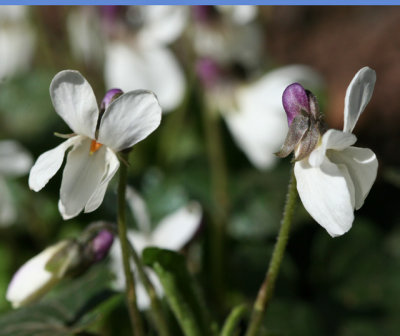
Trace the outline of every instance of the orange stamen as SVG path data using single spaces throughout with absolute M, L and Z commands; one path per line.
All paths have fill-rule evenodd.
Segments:
M 96 140 L 92 140 L 90 148 L 90 150 L 89 154 L 91 155 L 101 148 L 102 144 L 97 142 Z

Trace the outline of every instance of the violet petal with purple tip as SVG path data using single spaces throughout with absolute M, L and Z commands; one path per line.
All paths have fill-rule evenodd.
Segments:
M 293 83 L 286 88 L 282 96 L 282 100 L 283 106 L 287 115 L 288 125 L 290 126 L 294 118 L 303 110 L 309 113 L 310 111 L 310 106 L 308 96 L 305 89 L 298 83 Z

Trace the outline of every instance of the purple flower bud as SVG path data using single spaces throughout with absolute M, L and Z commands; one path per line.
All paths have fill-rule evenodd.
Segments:
M 199 5 L 191 7 L 193 8 L 193 14 L 195 21 L 200 22 L 208 22 L 211 17 L 213 13 L 213 6 L 205 5 Z
M 97 262 L 103 259 L 107 254 L 113 242 L 114 238 L 113 234 L 110 231 L 106 230 L 101 230 L 97 235 L 92 241 L 92 250 L 94 258 L 93 262 Z
M 123 91 L 119 89 L 116 88 L 108 90 L 103 99 L 100 107 L 102 111 L 103 110 L 107 109 L 111 102 L 123 94 Z
M 221 74 L 221 70 L 217 63 L 213 60 L 210 58 L 202 58 L 196 62 L 196 72 L 200 79 L 203 85 L 208 88 L 213 86 L 217 81 L 219 78 Z
M 305 89 L 298 83 L 293 83 L 286 88 L 282 96 L 282 100 L 283 106 L 287 115 L 288 125 L 290 126 L 294 118 L 303 110 L 310 114 L 310 107 L 309 98 Z

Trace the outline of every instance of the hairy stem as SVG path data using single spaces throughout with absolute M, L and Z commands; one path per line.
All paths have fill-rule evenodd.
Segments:
M 245 336 L 257 336 L 261 323 L 270 300 L 273 294 L 275 285 L 289 236 L 290 229 L 297 198 L 296 183 L 293 169 L 292 169 L 284 211 L 278 238 L 276 243 L 274 249 L 267 273 L 258 293 L 253 309 L 249 325 Z

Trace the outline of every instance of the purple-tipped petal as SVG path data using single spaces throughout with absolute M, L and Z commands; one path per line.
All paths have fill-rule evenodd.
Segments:
M 123 92 L 122 90 L 117 88 L 113 88 L 113 89 L 108 90 L 103 99 L 101 105 L 101 110 L 104 110 L 108 108 L 108 107 L 114 99 L 122 94 L 123 94 Z
M 103 259 L 107 254 L 113 242 L 114 238 L 113 234 L 107 230 L 103 230 L 98 233 L 98 235 L 93 239 L 92 244 L 92 249 L 94 257 L 94 262 L 97 262 Z
M 290 126 L 294 118 L 303 110 L 310 113 L 310 105 L 307 93 L 305 89 L 298 83 L 293 83 L 286 88 L 282 96 L 282 100 L 283 106 L 286 112 L 289 126 Z

